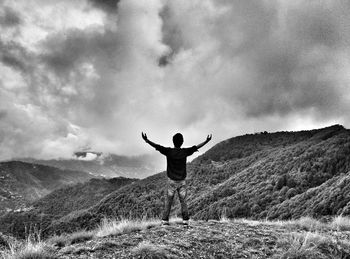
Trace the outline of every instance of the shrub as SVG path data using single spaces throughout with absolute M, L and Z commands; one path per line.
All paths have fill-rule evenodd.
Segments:
M 280 190 L 284 185 L 285 187 L 287 179 L 286 175 L 282 175 L 278 177 L 276 182 L 275 189 L 276 190 Z
M 3 248 L 9 248 L 9 245 L 6 237 L 0 233 L 0 249 Z
M 280 196 L 285 196 L 286 194 L 289 190 L 288 186 L 283 186 L 279 193 Z
M 296 189 L 295 188 L 291 188 L 287 191 L 286 196 L 286 198 L 289 199 L 296 195 L 297 193 Z

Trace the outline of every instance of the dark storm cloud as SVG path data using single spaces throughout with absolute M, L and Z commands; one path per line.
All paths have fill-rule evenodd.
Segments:
M 0 41 L 0 58 L 1 62 L 5 65 L 13 68 L 20 71 L 25 72 L 28 70 L 31 65 L 30 64 L 33 60 L 33 58 L 31 54 L 22 46 L 18 43 L 14 42 L 4 42 Z
M 350 22 L 340 20 L 336 12 L 332 13 L 325 7 L 318 3 L 304 8 L 299 8 L 290 12 L 285 17 L 286 21 L 285 30 L 277 38 L 273 36 L 274 30 L 255 48 L 248 50 L 246 56 L 244 52 L 240 54 L 252 70 L 252 75 L 258 77 L 257 84 L 244 94 L 242 105 L 246 102 L 252 105 L 246 105 L 247 115 L 258 116 L 277 113 L 283 114 L 310 109 L 314 109 L 318 113 L 326 117 L 341 113 L 349 107 L 343 96 L 343 89 L 338 87 L 337 71 L 338 53 L 345 51 L 344 54 L 349 53 L 344 43 L 350 39 L 349 31 L 344 30 L 342 22 Z
M 108 12 L 114 12 L 117 10 L 118 2 L 119 4 L 120 0 L 89 0 L 89 2 L 91 2 L 93 6 L 100 8 L 105 11 Z
M 349 15 L 349 5 L 344 1 L 319 1 L 291 3 L 284 1 L 212 1 L 206 13 L 199 7 L 195 8 L 189 4 L 183 4 L 178 11 L 174 2 L 168 1 L 168 5 L 163 10 L 163 40 L 173 51 L 170 57 L 173 61 L 190 50 L 203 48 L 206 58 L 197 63 L 188 76 L 193 76 L 205 68 L 209 68 L 212 62 L 220 57 L 220 62 L 214 74 L 205 75 L 195 83 L 206 87 L 201 90 L 206 94 L 214 94 L 236 112 L 238 106 L 248 117 L 257 118 L 269 116 L 307 113 L 311 110 L 325 119 L 340 115 L 350 108 L 348 102 L 343 94 L 344 90 L 343 84 L 339 84 L 339 73 L 337 69 L 343 66 L 342 56 L 349 55 L 350 24 Z M 193 112 L 201 112 L 200 109 Z M 186 21 L 192 20 L 191 24 Z
M 0 25 L 4 26 L 5 27 L 10 27 L 17 26 L 22 23 L 22 20 L 19 14 L 14 10 L 10 8 L 5 6 L 0 14 Z
M 65 74 L 75 68 L 75 65 L 84 60 L 88 60 L 90 55 L 89 50 L 89 46 L 93 37 L 93 33 L 86 32 L 81 30 L 74 29 L 69 31 L 61 32 L 49 36 L 47 40 L 44 42 L 45 52 L 41 55 L 42 61 L 48 65 L 53 71 L 59 75 Z
M 46 64 L 58 74 L 61 75 L 65 73 L 68 73 L 78 65 L 84 62 L 92 62 L 97 60 L 95 59 L 105 59 L 103 60 L 115 69 L 115 60 L 112 60 L 115 55 L 119 45 L 116 33 L 108 29 L 102 32 L 95 30 L 88 31 L 75 29 L 66 31 L 63 33 L 58 33 L 50 36 L 43 44 L 45 51 L 42 55 L 42 61 Z
M 7 116 L 7 112 L 4 110 L 0 110 L 0 120 L 6 117 Z
M 185 48 L 187 47 L 183 39 L 183 36 L 181 30 L 180 25 L 176 23 L 174 15 L 171 8 L 167 5 L 165 5 L 160 13 L 160 17 L 162 18 L 162 39 L 164 43 L 170 47 L 170 51 L 167 55 L 160 58 L 160 65 L 166 65 L 173 55 L 177 53 L 181 48 Z

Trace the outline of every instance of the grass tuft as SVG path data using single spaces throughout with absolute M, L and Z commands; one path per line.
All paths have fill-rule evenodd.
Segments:
M 46 240 L 48 244 L 50 244 L 59 247 L 63 247 L 65 246 L 74 244 L 79 243 L 93 239 L 95 234 L 93 231 L 89 231 L 84 230 L 80 231 L 67 235 L 54 236 Z
M 152 244 L 152 243 L 145 241 L 146 242 L 141 242 L 137 247 L 133 248 L 132 252 L 136 258 L 149 259 L 162 259 L 177 258 L 169 252 L 166 248 L 165 246 Z
M 11 246 L 7 250 L 0 252 L 1 258 L 6 259 L 50 259 L 57 258 L 49 251 L 51 250 L 47 245 L 46 243 L 39 241 L 38 242 L 28 239 L 20 245 L 16 244 L 8 244 Z
M 161 225 L 159 220 L 150 220 L 146 221 L 134 220 L 127 220 L 125 219 L 118 221 L 114 219 L 104 219 L 99 226 L 96 231 L 95 234 L 96 237 L 101 237 L 117 235 L 138 231 L 151 228 L 152 227 L 157 225 Z
M 292 233 L 287 241 L 290 245 L 289 249 L 279 258 L 286 259 L 301 259 L 305 258 L 315 259 L 338 258 L 350 258 L 350 244 L 347 242 L 340 241 L 333 238 L 334 237 L 326 236 L 313 232 L 305 232 L 303 233 Z
M 181 224 L 183 221 L 183 219 L 179 217 L 173 217 L 169 219 L 169 222 L 175 224 Z
M 233 221 L 238 222 L 245 223 L 251 225 L 258 225 L 262 224 L 280 226 L 287 227 L 291 229 L 295 229 L 298 228 L 307 231 L 315 231 L 328 229 L 331 227 L 330 226 L 315 219 L 310 217 L 302 217 L 298 219 L 283 221 L 285 220 L 278 220 L 270 221 L 266 220 L 262 221 L 246 219 L 236 219 Z
M 219 221 L 225 223 L 230 222 L 230 219 L 225 215 L 223 215 L 221 216 Z
M 83 230 L 83 231 L 76 232 L 70 235 L 69 238 L 70 244 L 80 243 L 86 241 L 93 239 L 94 235 L 94 232 L 92 231 L 87 231 Z
M 56 235 L 51 237 L 46 240 L 47 243 L 60 248 L 66 246 L 67 244 L 68 236 L 66 235 L 62 235 L 58 236 Z
M 330 224 L 333 229 L 340 231 L 350 231 L 350 217 L 338 216 L 333 219 L 333 220 Z

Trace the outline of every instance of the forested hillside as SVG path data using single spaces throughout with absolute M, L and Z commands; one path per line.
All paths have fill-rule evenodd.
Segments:
M 349 177 L 350 161 L 350 132 L 338 124 L 330 127 L 316 130 L 296 132 L 286 132 L 250 134 L 229 139 L 218 144 L 188 165 L 189 174 L 188 179 L 188 200 L 189 208 L 193 218 L 198 219 L 217 219 L 224 215 L 230 218 L 239 217 L 262 218 L 288 218 L 311 214 L 316 217 L 325 215 L 348 214 L 350 197 L 345 195 L 340 199 L 338 195 L 332 196 L 326 195 L 331 189 L 336 188 L 337 192 L 345 194 L 347 185 L 339 183 Z M 127 217 L 160 216 L 163 207 L 166 175 L 162 173 L 150 177 L 116 191 L 88 210 L 53 223 L 49 229 L 63 231 L 93 226 L 99 222 L 102 217 L 121 216 Z M 320 209 L 323 205 L 317 204 L 318 197 L 327 196 L 334 209 Z M 305 203 L 305 199 L 309 201 L 309 206 L 300 206 Z M 319 186 L 318 192 L 312 191 Z M 175 208 L 179 213 L 178 204 Z M 323 206 L 328 206 L 326 201 Z M 323 188 L 322 184 L 328 188 Z
M 123 186 L 131 183 L 137 181 L 137 179 L 132 179 L 128 178 L 118 177 L 119 178 L 101 179 L 92 179 L 85 183 L 80 183 L 72 186 L 68 186 L 60 189 L 51 193 L 36 201 L 32 205 L 34 210 L 38 210 L 41 213 L 52 215 L 56 217 L 63 216 L 71 212 L 83 209 L 88 208 L 95 204 L 112 192 L 115 191 Z
M 47 226 L 53 222 L 70 213 L 76 214 L 81 210 L 86 209 L 96 204 L 104 197 L 122 187 L 139 180 L 133 179 L 118 177 L 119 178 L 103 179 L 92 179 L 87 182 L 64 187 L 54 191 L 40 199 L 37 200 L 30 204 L 30 209 L 21 212 L 9 213 L 1 217 L 0 232 L 12 234 L 18 237 L 24 237 L 26 231 L 35 228 L 44 231 Z
M 327 128 L 309 131 L 248 134 L 232 138 L 217 144 L 207 152 L 194 160 L 188 165 L 188 203 L 191 217 L 195 219 L 217 219 L 223 216 L 231 218 L 239 217 L 280 219 L 297 218 L 303 215 L 318 217 L 341 214 L 350 215 L 350 199 L 348 183 L 350 176 L 350 131 L 339 125 L 335 125 Z M 93 228 L 105 217 L 159 217 L 163 209 L 166 184 L 166 177 L 164 172 L 139 181 L 126 185 L 105 197 L 91 208 L 74 212 L 54 221 L 45 223 L 45 233 L 68 232 L 83 228 Z M 174 209 L 179 213 L 177 199 Z
M 37 199 L 57 189 L 69 184 L 74 184 L 86 181 L 93 177 L 89 174 L 84 172 L 68 170 L 62 170 L 57 168 L 41 165 L 16 161 L 0 162 L 0 215 L 6 212 L 16 210 L 23 210 L 27 209 L 27 205 Z

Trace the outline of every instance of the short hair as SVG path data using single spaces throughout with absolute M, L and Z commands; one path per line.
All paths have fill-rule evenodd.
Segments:
M 184 141 L 183 135 L 180 133 L 176 133 L 173 137 L 173 142 L 175 147 L 180 148 Z

